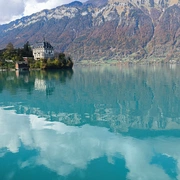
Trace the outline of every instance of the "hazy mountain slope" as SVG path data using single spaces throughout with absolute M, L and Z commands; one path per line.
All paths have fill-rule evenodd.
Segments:
M 95 2 L 90 0 L 83 4 L 76 1 L 67 5 L 61 6 L 51 10 L 45 10 L 27 17 L 15 21 L 5 25 L 0 25 L 0 48 L 4 48 L 8 42 L 12 42 L 16 46 L 22 46 L 27 40 L 32 44 L 43 39 L 44 36 L 52 43 L 57 51 L 64 51 L 71 54 L 74 60 L 80 60 L 85 59 L 89 60 L 110 59 L 120 59 L 128 57 L 129 58 L 135 60 L 151 56 L 152 57 L 160 57 L 167 60 L 174 59 L 178 59 L 180 50 L 180 8 L 177 1 L 169 0 L 166 1 L 162 0 L 140 0 L 142 1 L 134 0 L 99 0 Z

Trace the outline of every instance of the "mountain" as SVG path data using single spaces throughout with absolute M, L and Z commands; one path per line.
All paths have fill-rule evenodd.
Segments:
M 162 59 L 166 61 L 179 59 L 180 51 L 180 6 L 177 0 L 98 0 L 96 1 L 90 0 L 85 3 L 82 3 L 77 1 L 49 10 L 45 10 L 17 20 L 0 26 L 0 49 L 4 48 L 8 42 L 12 42 L 15 46 L 20 47 L 27 41 L 33 44 L 38 41 L 42 41 L 44 36 L 54 46 L 56 51 L 62 51 L 71 54 L 71 55 L 75 61 L 88 60 L 106 60 L 110 59 L 125 60 L 137 60 L 145 58 L 148 60 L 151 59 L 161 60 Z

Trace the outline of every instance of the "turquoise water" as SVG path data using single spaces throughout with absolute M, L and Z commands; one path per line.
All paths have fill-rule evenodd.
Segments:
M 0 180 L 32 180 L 36 179 L 51 180 L 121 180 L 125 179 L 132 180 L 157 180 L 180 179 L 180 75 L 179 66 L 153 66 L 117 67 L 111 66 L 89 67 L 76 67 L 71 71 L 52 71 L 10 72 L 0 72 Z

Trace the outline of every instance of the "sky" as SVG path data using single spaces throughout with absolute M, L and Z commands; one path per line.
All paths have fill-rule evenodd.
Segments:
M 71 2 L 75 0 L 8 0 L 8 4 L 6 0 L 0 0 L 0 24 L 3 24 L 8 23 L 13 20 L 18 19 L 24 16 L 30 15 L 34 13 L 38 12 L 44 9 L 51 9 L 61 5 L 70 3 Z M 87 0 L 80 0 L 78 1 L 84 2 Z

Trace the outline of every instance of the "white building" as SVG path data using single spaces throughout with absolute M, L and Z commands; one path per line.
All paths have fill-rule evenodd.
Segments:
M 50 57 L 50 59 L 54 58 L 54 49 L 50 43 L 48 42 L 43 41 L 45 42 L 40 42 L 36 43 L 33 47 L 33 55 L 35 60 L 45 59 L 49 59 Z

